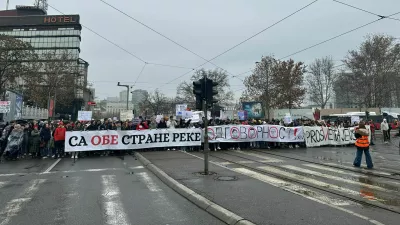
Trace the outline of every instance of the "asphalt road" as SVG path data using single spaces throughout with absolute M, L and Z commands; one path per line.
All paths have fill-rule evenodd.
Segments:
M 228 151 L 210 152 L 210 171 L 216 173 L 210 176 L 202 176 L 196 173 L 203 170 L 203 152 L 182 152 L 178 151 L 162 152 L 148 152 L 142 153 L 145 157 L 172 177 L 207 198 L 249 220 L 257 224 L 270 224 L 317 225 L 322 224 L 338 225 L 373 224 L 377 225 L 388 224 L 398 224 L 400 216 L 400 176 L 382 167 L 385 163 L 385 159 L 375 159 L 381 154 L 373 153 L 376 168 L 372 170 L 354 168 L 343 162 L 351 161 L 354 157 L 355 147 L 342 148 L 322 147 L 324 148 L 258 150 Z M 400 165 L 396 155 L 391 156 L 391 170 L 396 165 Z M 375 146 L 377 152 L 379 146 Z
M 36 225 L 59 225 L 63 224 L 72 225 L 97 225 L 101 224 L 118 225 L 138 224 L 143 225 L 173 224 L 186 225 L 216 225 L 225 224 L 199 208 L 169 188 L 145 168 L 132 156 L 123 157 L 101 157 L 80 159 L 75 163 L 70 158 L 64 158 L 59 161 L 50 159 L 42 160 L 27 159 L 18 161 L 0 163 L 0 225 L 21 225 L 25 224 Z

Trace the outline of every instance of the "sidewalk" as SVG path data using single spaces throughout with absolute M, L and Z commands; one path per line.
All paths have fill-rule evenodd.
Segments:
M 331 206 L 307 199 L 305 195 L 294 194 L 290 192 L 245 175 L 233 171 L 227 168 L 210 163 L 209 168 L 216 175 L 204 176 L 197 172 L 202 172 L 205 163 L 197 156 L 177 151 L 175 152 L 146 152 L 141 154 L 153 164 L 162 170 L 171 177 L 197 193 L 221 206 L 254 223 L 259 224 L 291 224 L 295 225 L 330 224 L 364 224 L 367 222 L 360 218 L 336 209 Z

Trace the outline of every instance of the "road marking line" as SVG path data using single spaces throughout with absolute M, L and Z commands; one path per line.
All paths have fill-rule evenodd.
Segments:
M 0 182 L 0 188 L 1 188 L 8 184 L 10 182 L 5 181 L 7 182 Z
M 0 174 L 0 177 L 13 176 L 32 175 L 43 175 L 48 174 L 63 173 L 67 173 L 86 172 L 93 172 L 112 171 L 124 171 L 127 169 L 121 168 L 111 168 L 93 169 L 77 170 L 59 171 L 52 171 L 50 172 L 55 166 L 56 161 L 55 163 L 48 168 L 45 172 L 39 173 L 23 173 L 5 174 Z M 145 167 L 141 166 L 138 166 L 134 167 L 129 167 L 129 169 L 142 169 Z
M 303 164 L 304 166 L 311 167 L 317 169 L 324 170 L 336 173 L 343 174 L 354 177 L 359 178 L 363 178 L 370 179 L 371 177 L 365 175 L 349 173 L 349 171 L 345 171 L 340 169 L 335 169 L 330 167 L 317 165 L 313 164 Z M 383 181 L 379 183 L 390 183 L 395 184 L 400 186 L 400 182 L 390 181 Z
M 11 174 L 0 174 L 0 177 L 13 176 L 19 176 L 28 174 L 26 173 L 13 173 Z
M 321 173 L 316 171 L 305 169 L 298 167 L 290 165 L 284 165 L 281 167 L 293 170 L 307 174 L 309 174 L 325 178 L 342 182 L 351 184 L 355 184 L 373 189 L 382 191 L 387 192 L 395 192 L 384 188 L 364 183 L 347 179 L 326 174 Z
M 231 168 L 236 172 L 249 176 L 261 181 L 286 190 L 295 194 L 300 195 L 304 197 L 312 197 L 319 200 L 333 205 L 338 206 L 357 205 L 355 202 L 338 199 L 332 198 L 328 196 L 323 194 L 301 186 L 276 178 L 272 177 L 243 168 Z
M 148 172 L 143 172 L 135 174 L 138 175 L 140 178 L 145 184 L 149 190 L 153 192 L 158 192 L 162 190 L 158 187 L 158 186 L 153 180 L 147 173 Z
M 326 203 L 321 200 L 308 196 L 302 196 L 308 199 L 319 203 L 336 209 L 350 214 L 354 216 L 365 220 L 373 224 L 378 225 L 384 225 L 384 224 L 370 218 L 357 213 L 347 209 L 332 204 Z M 232 168 L 228 168 L 223 165 L 221 165 L 217 162 L 211 161 L 209 161 L 210 163 L 218 166 L 235 172 L 236 171 Z M 185 152 L 183 153 L 190 155 L 192 155 L 191 156 L 199 159 L 204 160 L 204 159 L 198 156 Z M 300 193 L 294 192 L 292 192 L 292 193 L 300 195 Z
M 102 184 L 103 186 L 102 195 L 105 199 L 104 204 L 106 216 L 105 221 L 106 219 L 106 224 L 113 225 L 130 225 L 127 215 L 124 210 L 123 205 L 120 198 L 120 190 L 116 183 L 116 175 L 102 175 Z
M 143 166 L 138 166 L 134 167 L 129 167 L 129 169 L 143 169 L 145 167 Z
M 56 224 L 62 224 L 66 220 L 69 213 L 72 207 L 71 206 L 72 203 L 78 200 L 79 193 L 77 192 L 78 184 L 82 177 L 71 177 L 71 178 L 67 185 L 68 185 L 68 189 L 64 189 L 66 188 L 63 189 L 67 191 L 63 195 L 67 197 L 64 199 L 64 203 L 62 207 L 57 207 L 55 220 Z
M 267 160 L 267 162 L 285 162 L 282 160 L 270 157 L 264 156 L 259 154 L 253 153 L 245 152 L 238 150 L 240 151 L 235 151 L 233 152 L 237 152 L 241 154 L 252 156 L 260 158 Z
M 345 188 L 332 184 L 330 184 L 310 178 L 301 175 L 293 174 L 289 172 L 288 172 L 268 166 L 260 166 L 262 167 L 258 167 L 258 168 L 267 172 L 275 173 L 276 174 L 286 176 L 296 180 L 300 180 L 323 188 L 330 189 L 346 193 L 352 195 L 356 196 L 361 197 L 360 192 Z M 369 197 L 368 200 L 378 200 L 382 202 L 384 202 L 384 200 L 378 199 L 374 197 Z
M 30 201 L 35 193 L 38 191 L 40 184 L 44 183 L 47 179 L 35 179 L 30 182 L 30 186 L 25 189 L 19 197 L 8 202 L 5 207 L 0 213 L 0 225 L 5 225 L 9 223 L 11 221 L 12 217 L 17 216 L 17 215 L 22 209 L 23 204 Z
M 136 174 L 142 182 L 144 182 L 148 189 L 152 192 L 154 192 L 154 200 L 152 201 L 151 202 L 159 206 L 156 207 L 161 209 L 159 210 L 158 211 L 158 215 L 166 220 L 170 220 L 172 218 L 178 218 L 180 222 L 181 221 L 190 221 L 191 218 L 189 217 L 180 210 L 173 201 L 170 201 L 165 193 L 156 183 L 150 175 L 146 172 L 141 172 Z
M 349 166 L 341 165 L 333 163 L 323 163 L 326 165 L 337 166 L 353 170 L 353 171 L 359 169 L 351 166 Z M 392 176 L 392 174 L 384 172 L 376 171 L 377 170 L 370 171 L 360 170 L 363 171 L 368 172 L 372 174 L 377 174 L 381 175 Z M 352 163 L 348 163 L 346 164 L 350 164 Z
M 48 168 L 42 173 L 44 174 L 49 173 L 61 160 L 61 158 L 60 158 L 55 161 L 57 162 L 55 162 Z
M 245 160 L 243 161 L 237 161 L 237 163 L 244 164 L 262 163 L 272 163 L 277 161 L 267 160 L 253 161 L 249 161 Z M 228 162 L 222 162 L 219 164 L 226 165 L 231 165 L 234 163 Z

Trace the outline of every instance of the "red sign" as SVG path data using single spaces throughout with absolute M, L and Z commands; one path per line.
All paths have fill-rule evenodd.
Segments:
M 53 117 L 54 107 L 54 99 L 50 99 L 49 103 L 48 114 L 49 117 Z
M 96 102 L 88 102 L 88 105 L 91 106 L 96 106 Z

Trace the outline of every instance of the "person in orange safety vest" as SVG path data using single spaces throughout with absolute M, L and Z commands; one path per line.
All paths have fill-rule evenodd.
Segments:
M 366 159 L 367 166 L 368 170 L 373 168 L 373 164 L 369 149 L 369 144 L 370 146 L 369 139 L 369 132 L 366 128 L 365 124 L 362 120 L 359 124 L 358 128 L 356 128 L 355 133 L 356 140 L 355 145 L 357 149 L 356 157 L 353 164 L 356 168 L 361 166 L 362 157 L 363 153 L 364 152 Z

